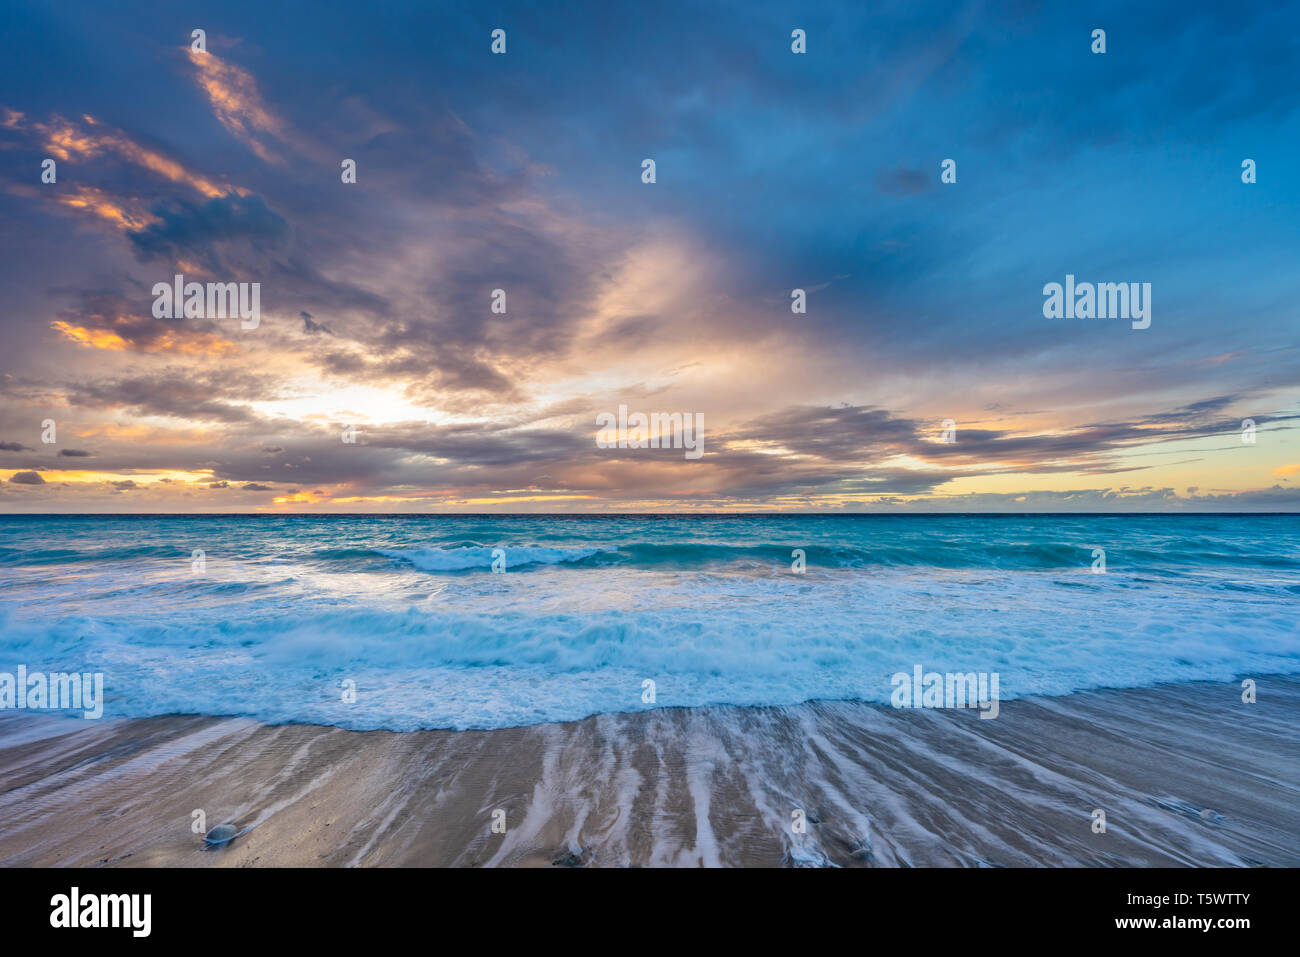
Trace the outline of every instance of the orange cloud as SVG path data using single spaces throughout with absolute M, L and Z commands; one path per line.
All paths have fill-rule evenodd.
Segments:
M 105 330 L 97 330 L 74 326 L 61 320 L 55 320 L 51 324 L 63 337 L 86 347 L 116 351 L 126 350 L 128 343 L 123 338 L 112 332 Z
M 426 497 L 421 495 L 417 496 L 395 496 L 377 495 L 375 496 L 353 496 L 328 499 L 333 504 L 380 503 L 396 503 L 424 501 Z
M 189 427 L 182 429 L 171 429 L 137 424 L 103 423 L 79 426 L 74 434 L 80 440 L 91 440 L 102 439 L 134 442 L 138 444 L 189 446 L 218 439 L 216 432 L 200 427 Z
M 590 500 L 598 498 L 594 495 L 582 494 L 557 494 L 555 495 L 523 496 L 507 496 L 492 498 L 479 498 L 457 499 L 453 501 L 455 505 L 484 505 L 518 503 L 532 503 L 565 500 Z
M 145 353 L 173 353 L 185 355 L 232 355 L 239 352 L 239 348 L 233 342 L 210 333 L 192 332 L 182 336 L 170 331 L 143 341 L 128 340 L 111 329 L 97 329 L 74 325 L 62 320 L 53 320 L 50 325 L 66 339 L 84 347 L 112 351 L 122 351 L 132 348 Z M 130 317 L 120 317 L 114 323 L 124 326 L 136 326 L 138 322 Z
M 181 164 L 153 150 L 138 144 L 121 132 L 105 130 L 93 117 L 86 115 L 81 119 L 94 130 L 85 130 L 57 115 L 48 124 L 36 123 L 33 127 L 44 137 L 46 150 L 62 161 L 92 157 L 103 152 L 112 152 L 169 180 L 189 186 L 208 198 L 215 198 L 231 191 L 231 187 L 224 186 L 188 170 Z
M 313 493 L 299 492 L 291 495 L 274 497 L 273 504 L 292 504 L 305 503 L 310 504 L 326 500 L 328 496 L 318 495 Z
M 269 162 L 279 162 L 279 158 L 256 138 L 255 132 L 268 133 L 280 139 L 284 139 L 284 124 L 265 105 L 250 74 L 231 64 L 223 61 L 212 52 L 201 52 L 189 48 L 189 56 L 197 71 L 197 81 L 208 97 L 216 117 L 233 136 L 251 149 L 262 159 Z
M 55 196 L 55 201 L 72 208 L 87 211 L 104 219 L 124 230 L 137 230 L 150 223 L 155 222 L 156 218 L 144 212 L 132 203 L 119 200 L 98 189 L 91 187 L 82 186 L 74 188 L 72 192 L 61 192 Z
M 40 472 L 46 483 L 63 482 L 81 484 L 94 484 L 107 482 L 132 480 L 139 483 L 152 484 L 159 482 L 176 483 L 198 483 L 209 481 L 212 476 L 211 470 L 190 471 L 166 470 L 143 472 L 133 470 L 115 471 L 69 470 L 55 470 L 47 469 Z M 7 470 L 7 474 L 0 471 L 0 481 L 7 481 L 17 470 Z

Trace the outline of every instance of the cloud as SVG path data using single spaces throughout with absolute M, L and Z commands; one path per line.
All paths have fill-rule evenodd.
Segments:
M 67 120 L 56 114 L 47 123 L 33 122 L 30 128 L 43 143 L 44 149 L 55 158 L 65 161 L 88 161 L 104 154 L 111 154 L 170 182 L 187 186 L 208 197 L 218 196 L 232 189 L 186 168 L 184 164 L 155 148 L 143 146 L 125 133 L 104 125 L 90 115 L 83 115 L 81 122 Z M 20 120 L 14 127 L 25 128 Z
M 143 260 L 158 259 L 173 261 L 195 254 L 213 256 L 215 244 L 240 241 L 257 253 L 264 253 L 284 243 L 290 234 L 288 224 L 281 216 L 269 208 L 261 197 L 255 195 L 241 196 L 233 194 L 212 199 L 200 205 L 182 201 L 159 205 L 152 210 L 156 221 L 127 235 Z
M 105 289 L 84 289 L 74 292 L 74 302 L 61 310 L 49 326 L 64 340 L 85 348 L 111 352 L 164 353 L 198 356 L 214 356 L 231 355 L 239 350 L 235 344 L 215 331 L 220 325 L 204 320 L 160 320 L 152 316 L 152 297 L 138 289 L 131 295 L 119 290 Z
M 275 396 L 277 392 L 269 377 L 231 370 L 204 372 L 171 369 L 153 373 L 69 385 L 67 395 L 69 404 L 94 408 L 124 409 L 137 416 L 158 416 L 190 420 L 204 420 L 231 423 L 250 423 L 260 421 L 261 417 L 245 406 L 236 403 Z
M 33 163 L 0 175 L 0 214 L 17 237 L 0 266 L 6 294 L 0 434 L 28 434 L 47 415 L 95 450 L 95 472 L 43 473 L 68 508 L 132 477 L 140 486 L 119 508 L 173 502 L 220 509 L 241 495 L 208 496 L 207 488 L 316 489 L 287 496 L 370 505 L 561 501 L 595 509 L 655 504 L 840 508 L 889 500 L 1031 508 L 1040 499 L 970 499 L 955 489 L 1105 486 L 1139 474 L 1154 491 L 1090 490 L 1070 494 L 1096 508 L 1184 507 L 1159 489 L 1250 488 L 1293 477 L 1283 450 L 1296 414 L 1279 410 L 1300 382 L 1292 274 L 1283 262 L 1300 184 L 1261 175 L 1267 205 L 1223 166 L 1222 143 L 1249 143 L 1262 160 L 1297 152 L 1284 79 L 1295 41 L 1279 11 L 1176 15 L 1170 2 L 1137 12 L 1109 5 L 1145 41 L 1093 58 L 1065 12 L 1046 5 L 848 8 L 809 26 L 810 56 L 791 56 L 779 7 L 691 9 L 688 30 L 667 30 L 646 10 L 563 2 L 550 14 L 516 11 L 531 83 L 469 43 L 427 57 L 428 36 L 476 31 L 473 14 L 412 5 L 385 21 L 341 21 L 329 11 L 296 23 L 261 21 L 231 58 L 160 46 L 152 32 L 120 31 L 92 89 L 75 80 L 99 12 L 75 30 L 18 28 L 22 56 L 51 65 L 48 75 L 21 69 L 0 113 L 0 149 L 59 161 L 59 183 L 40 185 Z M 1157 313 L 1149 335 L 1102 323 L 1045 322 L 1038 290 L 1070 271 L 1089 279 L 1153 280 Z M 596 450 L 590 412 L 613 407 L 633 395 L 644 410 L 702 410 L 708 422 L 705 459 L 686 463 L 676 451 Z M 151 286 L 177 272 L 194 279 L 262 281 L 263 325 L 252 335 L 206 320 L 153 320 Z M 139 68 L 165 75 L 170 61 L 198 83 L 139 85 Z M 963 185 L 939 188 L 939 164 L 957 144 Z M 41 467 L 51 459 L 13 442 L 14 466 Z M 806 316 L 790 314 L 789 289 L 814 290 Z M 1248 415 L 1259 425 L 1259 444 L 1242 446 L 1237 423 Z M 660 183 L 640 184 L 639 160 L 658 159 Z M 341 444 L 337 430 L 356 412 L 360 443 Z M 1188 54 L 1209 44 L 1225 54 L 1207 68 Z M 358 184 L 340 183 L 341 158 L 358 160 Z M 938 442 L 938 422 L 957 419 L 957 443 Z M 508 292 L 506 314 L 489 310 L 494 288 Z M 378 49 L 385 70 L 359 69 Z
M 270 138 L 284 138 L 285 123 L 266 106 L 252 76 L 234 64 L 223 60 L 212 52 L 199 52 L 191 48 L 187 50 L 190 61 L 196 69 L 196 81 L 207 96 L 215 116 L 228 132 L 264 160 L 270 162 L 279 162 L 280 158 L 264 142 Z
M 105 190 L 85 185 L 75 185 L 55 195 L 53 200 L 73 211 L 90 213 L 120 230 L 125 231 L 140 229 L 153 221 L 153 217 L 145 211 L 141 203 L 130 197 L 117 196 Z
M 40 474 L 34 471 L 19 471 L 10 476 L 9 483 L 28 485 L 40 485 L 47 484 Z
M 303 321 L 303 331 L 309 335 L 313 335 L 323 333 L 332 336 L 334 335 L 333 331 L 328 327 L 320 323 L 315 322 L 311 314 L 301 310 L 299 314 Z

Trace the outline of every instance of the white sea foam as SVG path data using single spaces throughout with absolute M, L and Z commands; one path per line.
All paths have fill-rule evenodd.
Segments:
M 1226 602 L 1194 583 L 1144 584 L 1126 576 L 1052 573 L 868 572 L 852 569 L 800 576 L 696 574 L 636 570 L 543 568 L 530 574 L 474 576 L 412 594 L 331 594 L 329 602 L 258 600 L 234 617 L 219 603 L 114 617 L 67 617 L 54 624 L 17 610 L 0 624 L 0 661 L 104 671 L 107 716 L 182 712 L 249 715 L 272 721 L 310 721 L 356 728 L 491 727 L 580 718 L 593 713 L 641 710 L 643 679 L 656 681 L 656 707 L 716 704 L 791 704 L 817 698 L 889 702 L 891 674 L 920 664 L 928 670 L 1000 672 L 1002 698 L 1188 679 L 1229 680 L 1239 674 L 1300 671 L 1292 603 L 1258 595 Z M 356 682 L 356 702 L 343 702 L 343 681 Z
M 808 519 L 666 520 L 467 517 L 428 519 L 223 519 L 208 521 L 61 519 L 0 522 L 0 670 L 103 672 L 105 718 L 170 713 L 239 714 L 271 721 L 307 721 L 357 728 L 484 728 L 576 719 L 592 714 L 708 704 L 787 705 L 814 699 L 853 699 L 888 704 L 894 673 L 913 671 L 998 673 L 1000 698 L 1300 671 L 1295 609 L 1300 587 L 1292 518 L 897 520 Z M 1094 541 L 1108 544 L 1108 574 L 1091 574 L 1089 556 Z M 807 570 L 794 574 L 783 538 L 807 547 Z M 192 570 L 190 549 L 203 546 L 208 559 L 201 573 Z M 491 573 L 496 547 L 504 550 L 505 574 Z M 641 701 L 645 679 L 655 681 L 655 702 Z

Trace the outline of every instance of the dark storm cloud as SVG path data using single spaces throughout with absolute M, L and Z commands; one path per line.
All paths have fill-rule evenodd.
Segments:
M 11 475 L 8 481 L 15 484 L 32 485 L 40 485 L 47 484 L 40 474 L 34 471 L 20 471 Z

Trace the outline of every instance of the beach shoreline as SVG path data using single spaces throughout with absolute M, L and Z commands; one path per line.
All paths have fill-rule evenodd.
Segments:
M 1300 746 L 1294 728 L 1300 709 L 1300 676 L 1257 676 L 1258 701 L 1243 704 L 1239 682 L 1191 682 L 1004 701 L 995 720 L 982 720 L 974 710 L 903 710 L 851 701 L 812 702 L 792 707 L 710 706 L 598 715 L 574 722 L 480 731 L 355 731 L 304 724 L 270 725 L 239 717 L 172 716 L 88 721 L 51 714 L 0 712 L 0 865 L 7 866 L 1057 866 L 1300 866 Z M 222 849 L 204 849 L 195 811 L 208 828 L 227 821 L 250 830 Z M 1097 810 L 1105 812 L 1105 833 L 1097 833 Z

